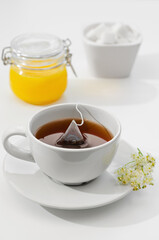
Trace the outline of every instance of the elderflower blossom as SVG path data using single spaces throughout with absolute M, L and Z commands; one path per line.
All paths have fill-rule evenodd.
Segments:
M 119 183 L 124 184 L 130 184 L 132 187 L 134 191 L 144 188 L 148 185 L 153 185 L 153 178 L 152 176 L 153 168 L 155 165 L 155 158 L 154 158 L 149 154 L 148 153 L 145 157 L 142 153 L 138 148 L 138 153 L 132 154 L 131 159 L 132 157 L 132 161 L 126 164 L 122 167 L 116 170 L 115 173 L 117 174 Z

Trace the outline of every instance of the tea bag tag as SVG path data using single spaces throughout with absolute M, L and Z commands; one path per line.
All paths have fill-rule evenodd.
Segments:
M 84 142 L 84 138 L 79 129 L 79 128 L 74 120 L 73 119 L 66 131 L 60 138 L 57 142 L 57 145 L 65 145 L 63 146 L 69 145 L 73 145 L 78 146 L 83 144 Z

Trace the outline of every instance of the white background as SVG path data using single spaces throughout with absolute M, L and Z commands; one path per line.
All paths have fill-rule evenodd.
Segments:
M 159 31 L 159 1 L 130 1 L 82 0 L 78 1 L 74 0 L 44 0 L 46 1 L 38 0 L 13 0 L 0 0 L 0 49 L 9 45 L 12 38 L 20 33 L 29 32 L 46 32 L 55 34 L 62 38 L 69 37 L 72 41 L 73 62 L 78 73 L 79 79 L 75 79 L 69 69 L 69 81 L 68 88 L 64 95 L 57 103 L 68 102 L 82 102 L 94 104 L 104 107 L 115 114 L 120 119 L 122 126 L 122 137 L 134 145 L 151 152 L 157 154 L 159 147 Z M 37 239 L 70 239 L 93 239 L 149 239 L 151 238 L 158 239 L 159 235 L 158 229 L 159 223 L 159 183 L 157 178 L 155 181 L 155 186 L 139 192 L 133 192 L 124 199 L 116 203 L 98 209 L 85 211 L 70 211 L 48 210 L 24 198 L 14 191 L 6 182 L 2 174 L 3 159 L 5 152 L 0 143 L 0 239 L 4 240 Z M 85 57 L 82 42 L 82 30 L 85 25 L 98 21 L 122 21 L 135 24 L 139 27 L 143 35 L 143 43 L 130 78 L 126 79 L 111 80 L 109 79 L 101 80 L 93 79 L 89 71 Z M 0 135 L 7 127 L 18 125 L 26 125 L 28 118 L 41 107 L 32 106 L 22 102 L 13 95 L 9 87 L 9 68 L 0 64 Z

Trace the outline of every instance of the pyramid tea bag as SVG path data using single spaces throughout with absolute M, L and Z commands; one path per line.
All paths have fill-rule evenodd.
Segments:
M 72 121 L 68 127 L 65 133 L 57 140 L 57 144 L 56 145 L 58 146 L 72 148 L 78 148 L 85 147 L 87 146 L 86 141 L 86 137 L 84 137 L 80 131 L 80 130 L 76 122 L 74 121 L 76 120 L 72 120 Z

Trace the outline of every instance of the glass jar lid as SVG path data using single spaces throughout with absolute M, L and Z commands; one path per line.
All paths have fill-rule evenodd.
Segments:
M 27 34 L 23 34 L 16 37 L 11 41 L 11 45 L 9 47 L 5 47 L 2 51 L 2 60 L 4 65 L 13 64 L 20 68 L 36 70 L 43 70 L 48 69 L 55 68 L 63 64 L 70 66 L 75 76 L 77 75 L 72 65 L 71 58 L 72 60 L 72 55 L 69 48 L 71 44 L 71 42 L 69 39 L 63 40 L 54 35 L 50 34 L 38 33 L 31 33 Z
M 12 53 L 14 57 L 21 57 L 33 59 L 39 59 L 43 58 L 43 59 L 51 57 L 54 57 L 60 54 L 64 51 L 64 42 L 59 38 L 55 36 L 50 34 L 35 33 L 31 33 L 29 34 L 23 34 L 16 37 L 11 41 L 11 47 Z

